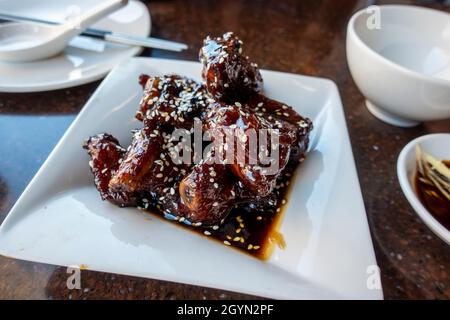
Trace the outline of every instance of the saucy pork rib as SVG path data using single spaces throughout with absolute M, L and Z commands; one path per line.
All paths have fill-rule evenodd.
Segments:
M 150 184 L 157 184 L 158 179 L 154 179 L 159 170 L 155 161 L 160 158 L 161 145 L 163 144 L 163 139 L 161 134 L 156 130 L 154 131 L 146 127 L 134 133 L 132 142 L 115 173 L 112 177 L 109 183 L 109 188 L 116 192 L 136 192 L 142 190 L 146 190 Z
M 91 159 L 89 162 L 94 178 L 95 185 L 100 193 L 103 200 L 107 200 L 120 206 L 136 206 L 136 198 L 134 194 L 129 192 L 118 192 L 112 191 L 109 187 L 110 180 L 119 166 L 126 151 L 119 144 L 118 140 L 108 134 L 101 134 L 91 137 L 85 141 L 83 148 L 87 150 Z
M 173 169 L 174 165 L 171 160 L 170 153 L 174 145 L 170 138 L 175 129 L 186 129 L 190 130 L 193 126 L 193 119 L 201 115 L 207 100 L 206 92 L 203 86 L 188 78 L 175 75 L 170 75 L 159 77 L 147 77 L 144 93 L 140 103 L 140 108 L 135 117 L 143 122 L 143 128 L 135 133 L 130 146 L 121 164 L 109 185 L 112 190 L 133 192 L 143 190 L 155 193 L 157 197 L 162 197 L 160 190 L 165 188 L 167 183 L 172 183 L 180 169 L 186 170 L 186 167 Z
M 202 75 L 207 87 L 209 93 L 215 98 L 220 101 L 232 103 L 236 101 L 242 101 L 242 98 L 261 91 L 263 81 L 256 64 L 249 61 L 248 57 L 243 55 L 242 50 L 243 42 L 231 32 L 227 32 L 222 37 L 214 38 L 207 37 L 204 41 L 203 47 L 200 49 L 199 58 L 203 65 Z
M 199 222 L 206 225 L 214 224 L 224 219 L 231 209 L 237 202 L 237 189 L 236 181 L 229 173 L 229 169 L 226 165 L 220 164 L 209 164 L 205 161 L 193 167 L 192 170 L 182 181 L 179 188 L 181 198 L 189 210 L 186 216 L 189 220 Z
M 234 130 L 236 138 L 240 140 L 240 144 L 245 147 L 245 161 L 234 161 L 230 166 L 232 171 L 242 183 L 256 195 L 262 197 L 268 196 L 272 191 L 278 178 L 290 160 L 297 161 L 305 154 L 308 144 L 308 137 L 312 127 L 311 121 L 298 115 L 292 108 L 258 94 L 253 97 L 248 103 L 242 103 L 237 102 L 233 105 L 228 105 L 217 103 L 211 105 L 205 117 L 205 127 L 219 132 L 213 136 L 224 138 L 227 130 Z M 257 140 L 258 145 L 249 146 L 252 138 Z M 266 130 L 266 136 L 261 135 L 262 130 Z M 236 149 L 234 159 L 238 158 Z M 261 161 L 265 157 L 265 164 Z M 279 151 L 274 155 L 274 150 Z
M 140 103 L 140 108 L 135 117 L 141 121 L 147 119 L 149 126 L 161 127 L 170 133 L 176 128 L 184 128 L 191 129 L 193 126 L 194 118 L 201 118 L 204 110 L 211 99 L 208 97 L 205 86 L 194 81 L 194 80 L 176 75 L 165 75 L 167 76 L 155 77 L 146 76 L 147 80 L 144 90 L 144 93 Z

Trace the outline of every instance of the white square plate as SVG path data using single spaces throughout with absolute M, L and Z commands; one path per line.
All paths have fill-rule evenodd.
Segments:
M 247 293 L 264 297 L 296 299 L 331 298 L 381 299 L 382 290 L 369 290 L 367 284 L 376 263 L 339 94 L 333 81 L 271 71 L 262 71 L 267 96 L 294 106 L 300 114 L 310 117 L 315 124 L 310 151 L 305 162 L 298 169 L 280 229 L 287 245 L 284 250 L 276 248 L 269 260 L 261 261 L 134 208 L 122 209 L 102 200 L 94 186 L 86 152 L 81 147 L 83 140 L 90 135 L 102 132 L 113 133 L 124 146 L 131 141 L 130 130 L 141 126 L 134 118 L 142 92 L 137 80 L 141 72 L 156 75 L 175 73 L 199 79 L 201 67 L 198 63 L 156 59 L 134 58 L 116 67 L 102 83 L 63 137 L 19 199 L 0 228 L 0 254 L 15 258 L 65 266 L 81 265 L 93 270 L 166 280 Z

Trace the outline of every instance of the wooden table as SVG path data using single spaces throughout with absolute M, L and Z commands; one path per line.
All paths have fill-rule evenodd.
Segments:
M 147 3 L 152 15 L 154 36 L 189 43 L 189 50 L 182 53 L 174 53 L 157 50 L 146 50 L 142 55 L 174 59 L 197 60 L 199 47 L 206 34 L 217 35 L 229 30 L 235 31 L 244 41 L 248 53 L 262 68 L 329 78 L 336 82 L 342 96 L 348 126 L 378 263 L 381 269 L 384 294 L 386 299 L 411 298 L 450 298 L 450 248 L 433 234 L 417 217 L 403 195 L 396 177 L 396 161 L 400 150 L 409 141 L 421 135 L 438 132 L 450 132 L 450 120 L 423 124 L 415 128 L 405 129 L 389 126 L 372 117 L 363 105 L 363 97 L 355 86 L 347 68 L 345 53 L 345 34 L 347 22 L 352 13 L 373 2 L 356 0 L 264 1 L 210 1 L 157 0 Z M 97 82 L 69 89 L 29 94 L 0 94 L 0 223 L 7 213 L 81 108 L 100 83 Z M 174 283 L 89 271 L 82 271 L 82 290 L 68 290 L 66 268 L 16 260 L 0 257 L 0 298 L 75 299 L 181 299 L 220 299 L 253 298 L 246 295 Z M 378 3 L 407 3 L 424 4 L 449 11 L 449 7 L 435 1 L 409 1 L 372 1 Z

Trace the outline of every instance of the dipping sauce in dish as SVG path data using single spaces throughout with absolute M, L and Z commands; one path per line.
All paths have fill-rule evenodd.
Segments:
M 450 230 L 450 200 L 446 198 L 444 194 L 436 186 L 431 183 L 427 182 L 427 179 L 418 171 L 417 171 L 414 179 L 415 187 L 418 197 L 427 210 L 431 213 L 436 220 L 440 223 L 448 230 Z M 449 169 L 450 167 L 450 161 L 446 160 L 442 161 Z

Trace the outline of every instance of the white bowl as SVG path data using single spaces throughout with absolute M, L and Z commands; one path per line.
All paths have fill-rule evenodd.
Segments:
M 450 134 L 446 133 L 440 134 L 432 134 L 423 136 L 416 139 L 407 144 L 400 153 L 397 163 L 397 174 L 402 189 L 409 202 L 419 216 L 423 221 L 436 235 L 449 244 L 450 244 L 450 231 L 440 224 L 422 204 L 417 195 L 414 184 L 414 177 L 416 170 L 416 161 L 415 148 L 417 144 L 420 144 L 423 150 L 439 159 L 450 159 Z
M 366 8 L 356 13 L 349 22 L 347 32 L 347 58 L 350 70 L 354 80 L 360 90 L 366 98 L 366 105 L 371 113 L 380 119 L 392 125 L 407 127 L 416 125 L 423 121 L 436 120 L 450 118 L 450 14 L 435 10 L 412 6 L 396 5 L 387 5 Z

